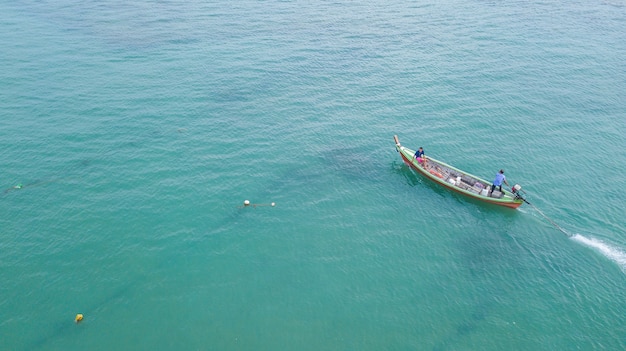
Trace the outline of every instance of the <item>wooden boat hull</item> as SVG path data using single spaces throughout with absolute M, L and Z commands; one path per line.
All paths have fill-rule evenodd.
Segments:
M 473 180 L 477 183 L 480 183 L 484 188 L 491 185 L 491 183 L 468 173 L 455 168 L 431 157 L 426 157 L 426 166 L 420 165 L 414 157 L 415 151 L 400 145 L 397 136 L 393 136 L 396 143 L 396 148 L 405 164 L 424 177 L 442 186 L 456 192 L 483 202 L 505 207 L 516 208 L 523 204 L 523 200 L 517 197 L 509 191 L 504 190 L 502 197 L 498 198 L 483 195 L 473 192 L 477 189 L 467 189 L 463 188 L 464 184 L 457 185 L 452 183 L 449 175 L 453 174 L 458 177 L 462 177 Z

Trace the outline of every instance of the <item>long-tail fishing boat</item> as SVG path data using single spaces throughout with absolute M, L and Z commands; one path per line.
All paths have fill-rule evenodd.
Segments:
M 394 140 L 396 145 L 396 149 L 400 154 L 404 163 L 421 175 L 430 180 L 449 189 L 475 199 L 485 202 L 505 207 L 516 208 L 523 204 L 525 200 L 522 195 L 521 186 L 516 184 L 509 191 L 504 188 L 502 192 L 497 189 L 490 191 L 492 183 L 428 156 L 423 155 L 418 160 L 415 156 L 416 151 L 401 145 L 397 136 L 394 134 Z

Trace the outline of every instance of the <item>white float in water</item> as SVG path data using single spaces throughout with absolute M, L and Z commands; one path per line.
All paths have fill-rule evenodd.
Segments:
M 274 202 L 267 204 L 251 204 L 249 200 L 245 200 L 244 202 L 244 206 L 242 207 L 247 207 L 251 206 L 254 208 L 259 207 L 263 207 L 268 206 L 275 207 L 276 204 Z M 238 208 L 242 208 L 241 206 Z

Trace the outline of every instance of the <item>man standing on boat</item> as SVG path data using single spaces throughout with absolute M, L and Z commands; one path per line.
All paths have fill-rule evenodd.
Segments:
M 491 187 L 490 195 L 493 192 L 496 187 L 499 187 L 499 190 L 502 194 L 502 183 L 507 184 L 505 185 L 509 186 L 509 183 L 508 183 L 504 174 L 504 170 L 501 169 L 496 175 L 496 176 Z
M 424 166 L 425 166 L 425 162 L 426 160 L 424 155 L 424 151 L 422 147 L 418 147 L 420 148 L 416 151 L 414 156 L 418 163 L 423 165 Z

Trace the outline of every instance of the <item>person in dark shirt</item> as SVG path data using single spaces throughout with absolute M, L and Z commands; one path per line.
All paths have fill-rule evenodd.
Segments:
M 426 157 L 425 157 L 423 148 L 422 147 L 418 147 L 420 148 L 416 151 L 414 156 L 418 163 L 423 165 L 424 167 L 425 165 Z

